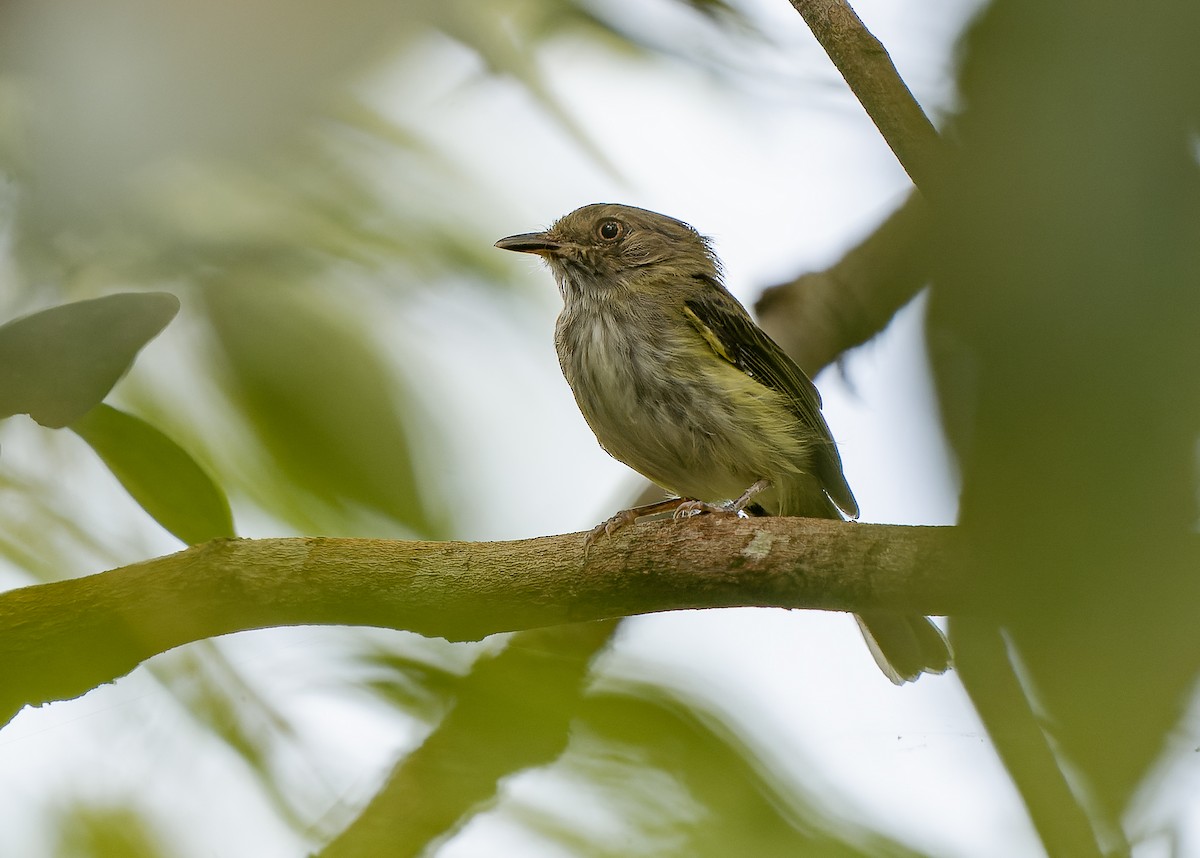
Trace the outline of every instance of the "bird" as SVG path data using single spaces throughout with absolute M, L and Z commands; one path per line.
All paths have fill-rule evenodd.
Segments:
M 582 414 L 604 450 L 672 495 L 668 500 L 618 512 L 588 534 L 587 545 L 650 514 L 673 511 L 677 518 L 706 513 L 857 519 L 860 510 L 845 477 L 838 448 L 822 415 L 820 392 L 800 368 L 758 325 L 724 285 L 722 267 L 710 241 L 687 223 L 656 212 L 623 204 L 595 203 L 573 210 L 542 231 L 508 236 L 496 242 L 496 248 L 539 255 L 551 270 L 564 304 L 555 324 L 555 345 L 561 368 Z M 952 655 L 944 634 L 926 616 L 873 611 L 855 615 L 871 654 L 886 677 L 897 685 L 952 667 Z

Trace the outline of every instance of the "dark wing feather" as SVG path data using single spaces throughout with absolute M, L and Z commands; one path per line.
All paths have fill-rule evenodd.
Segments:
M 820 441 L 814 451 L 813 470 L 826 492 L 838 507 L 851 518 L 858 517 L 858 506 L 843 474 L 840 457 L 828 426 L 821 414 L 821 398 L 813 383 L 786 353 L 754 323 L 740 303 L 716 280 L 705 277 L 708 287 L 702 293 L 686 299 L 685 304 L 692 317 L 691 321 L 718 354 L 755 380 L 785 396 L 792 410 L 804 425 L 812 429 Z

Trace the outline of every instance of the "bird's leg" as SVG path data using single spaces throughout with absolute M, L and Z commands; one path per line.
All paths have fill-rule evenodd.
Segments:
M 677 510 L 680 505 L 689 502 L 682 498 L 669 498 L 661 501 L 620 511 L 605 521 L 597 525 L 588 535 L 585 540 L 585 547 L 590 545 L 601 536 L 612 535 L 621 529 L 636 522 L 641 517 Z
M 749 505 L 753 498 L 760 493 L 770 487 L 771 483 L 769 479 L 760 479 L 753 484 L 736 500 L 722 504 L 714 504 L 696 500 L 682 501 L 675 510 L 674 517 L 679 518 L 690 515 L 707 513 L 736 515 Z
M 741 512 L 757 495 L 771 487 L 771 480 L 763 478 L 758 480 L 749 487 L 739 498 L 735 500 L 732 506 L 733 511 L 737 512 Z

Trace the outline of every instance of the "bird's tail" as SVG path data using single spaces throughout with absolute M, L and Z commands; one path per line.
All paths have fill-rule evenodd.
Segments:
M 855 615 L 870 652 L 882 672 L 897 686 L 915 680 L 923 673 L 943 673 L 954 665 L 951 650 L 942 631 L 925 616 L 883 611 Z M 843 520 L 839 506 L 820 486 L 800 480 L 787 485 L 792 490 L 776 497 L 774 510 L 754 502 L 745 509 L 750 515 L 778 515 L 807 516 Z M 846 487 L 846 505 L 858 510 Z
M 947 641 L 941 630 L 926 617 L 915 614 L 900 614 L 885 612 L 873 612 L 855 616 L 870 651 L 880 669 L 894 683 L 898 685 L 917 679 L 921 673 L 943 673 L 952 666 L 953 658 Z

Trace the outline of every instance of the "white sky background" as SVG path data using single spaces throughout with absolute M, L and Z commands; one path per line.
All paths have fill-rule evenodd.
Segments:
M 795 12 L 781 0 L 745 0 L 778 49 L 726 49 L 715 62 L 735 59 L 745 75 L 732 87 L 682 65 L 630 61 L 584 43 L 563 42 L 537 55 L 537 65 L 562 105 L 621 174 L 621 181 L 602 171 L 517 84 L 482 80 L 474 57 L 450 43 L 434 44 L 373 85 L 378 101 L 413 124 L 513 214 L 495 215 L 494 238 L 539 228 L 579 205 L 599 201 L 627 202 L 682 218 L 713 238 L 732 292 L 749 305 L 764 286 L 830 263 L 879 223 L 903 198 L 911 183 Z M 950 858 L 1002 858 L 1042 854 L 1021 807 L 954 673 L 897 689 L 878 672 L 850 617 L 816 612 L 728 610 L 661 615 L 629 621 L 603 669 L 608 676 L 641 675 L 647 663 L 662 667 L 682 689 L 733 706 L 734 719 L 774 764 L 802 779 L 814 768 L 829 786 L 829 802 L 930 854 Z M 525 271 L 536 310 L 513 317 L 474 289 L 448 284 L 426 293 L 395 329 L 382 330 L 401 360 L 418 360 L 427 370 L 455 465 L 443 478 L 458 501 L 463 539 L 515 538 L 587 529 L 625 503 L 638 480 L 597 446 L 558 370 L 551 334 L 559 298 L 550 276 L 535 259 L 513 255 L 508 264 Z M 198 731 L 183 762 L 173 748 L 169 767 L 155 766 L 156 749 L 188 728 L 175 703 L 141 671 L 76 700 L 22 713 L 0 736 L 0 851 L 33 827 L 31 814 L 44 795 L 133 796 L 189 833 L 185 856 L 292 856 L 305 849 L 242 780 L 237 759 Z M 920 308 L 909 307 L 883 336 L 850 355 L 845 381 L 830 370 L 817 379 L 864 521 L 946 525 L 955 519 L 955 487 L 939 436 L 920 338 Z M 328 657 L 338 638 L 328 629 L 290 629 L 240 635 L 221 643 L 233 662 L 298 716 L 304 739 L 319 747 L 327 793 L 316 791 L 311 815 L 322 814 L 321 795 L 365 801 L 401 750 L 420 740 L 419 733 L 352 701 L 338 700 L 296 679 L 296 665 Z M 952 109 L 952 46 L 978 0 L 860 0 L 854 8 L 889 51 L 917 99 L 934 116 Z M 500 813 L 489 811 L 438 852 L 440 858 L 559 855 L 529 839 Z M 690 18 L 661 0 L 624 0 L 629 14 L 660 16 L 664 42 L 716 45 L 711 31 L 686 29 Z M 516 777 L 506 788 L 513 800 L 540 804 L 571 793 L 551 774 Z M 117 516 L 126 501 L 114 495 L 102 514 Z M 217 824 L 195 826 L 195 806 Z

